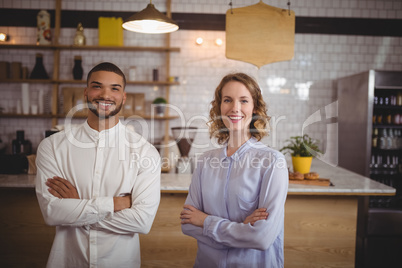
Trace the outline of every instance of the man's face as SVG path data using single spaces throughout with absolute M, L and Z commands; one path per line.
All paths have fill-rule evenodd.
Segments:
M 87 88 L 85 89 L 84 94 L 86 100 L 89 108 L 91 112 L 100 118 L 107 119 L 118 114 L 126 100 L 126 94 L 124 90 L 124 85 L 123 78 L 117 74 L 113 72 L 103 71 L 99 71 L 91 74 L 89 79 Z

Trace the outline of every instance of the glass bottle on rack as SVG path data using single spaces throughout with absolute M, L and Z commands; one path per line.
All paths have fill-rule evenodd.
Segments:
M 378 129 L 376 128 L 374 128 L 372 138 L 372 146 L 373 148 L 377 148 L 378 144 Z
M 386 145 L 386 149 L 392 149 L 396 148 L 394 146 L 395 142 L 393 132 L 393 131 L 391 128 L 389 129 L 388 130 Z
M 382 128 L 379 136 L 378 139 L 378 148 L 382 149 L 386 149 L 387 143 L 387 132 L 385 128 L 383 130 Z

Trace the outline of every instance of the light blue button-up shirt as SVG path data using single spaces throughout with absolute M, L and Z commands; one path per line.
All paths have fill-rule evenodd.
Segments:
M 193 206 L 209 215 L 205 220 L 203 229 L 190 224 L 181 225 L 183 233 L 197 239 L 198 249 L 194 267 L 206 268 L 221 267 L 266 267 L 277 268 L 284 267 L 283 241 L 284 237 L 284 208 L 288 187 L 288 173 L 286 161 L 283 154 L 266 146 L 252 137 L 231 156 L 227 157 L 226 147 L 206 152 L 197 161 L 197 166 L 192 178 L 188 196 L 185 203 Z M 266 208 L 269 215 L 267 220 L 257 221 L 254 225 L 241 223 L 257 208 Z

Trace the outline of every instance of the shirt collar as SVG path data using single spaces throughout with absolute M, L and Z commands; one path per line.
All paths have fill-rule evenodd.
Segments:
M 251 147 L 257 142 L 259 142 L 253 137 L 252 137 L 244 143 L 234 154 L 229 157 L 227 155 L 227 146 L 224 147 L 224 150 L 222 150 L 222 160 L 229 158 L 235 161 L 239 161 L 247 150 Z
M 115 136 L 118 131 L 120 127 L 121 123 L 120 121 L 114 126 L 112 128 L 100 131 L 98 131 L 90 127 L 87 120 L 86 121 L 84 124 L 84 128 L 86 133 L 95 140 L 97 140 L 105 137 L 106 136 L 112 137 Z

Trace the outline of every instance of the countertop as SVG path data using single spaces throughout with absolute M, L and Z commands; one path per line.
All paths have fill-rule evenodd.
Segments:
M 383 195 L 395 195 L 396 189 L 342 168 L 333 166 L 315 159 L 310 170 L 319 173 L 321 178 L 329 178 L 334 186 L 319 186 L 292 184 L 289 184 L 288 195 L 356 195 L 360 196 Z M 187 193 L 191 180 L 191 174 L 177 174 L 163 173 L 161 176 L 161 192 L 166 193 Z M 35 188 L 35 175 L 29 175 L 25 174 L 13 175 L 0 174 L 0 188 Z

